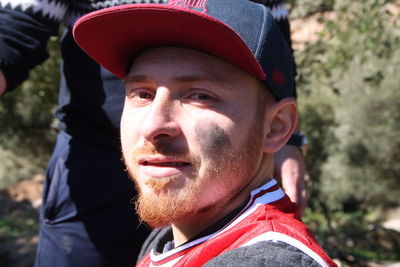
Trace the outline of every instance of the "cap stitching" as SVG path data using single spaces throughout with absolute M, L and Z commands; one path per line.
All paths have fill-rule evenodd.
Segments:
M 261 51 L 263 51 L 262 46 L 263 41 L 265 41 L 265 32 L 267 31 L 263 31 L 264 27 L 265 27 L 267 18 L 266 13 L 267 13 L 266 10 L 267 8 L 264 6 L 260 5 L 262 13 L 262 19 L 263 19 L 260 31 L 259 38 L 257 45 L 257 48 L 254 55 L 257 59 L 257 61 L 259 60 L 261 55 Z

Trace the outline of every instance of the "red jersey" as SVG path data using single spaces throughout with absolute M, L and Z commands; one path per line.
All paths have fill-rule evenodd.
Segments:
M 321 266 L 337 266 L 329 257 L 317 243 L 311 231 L 299 219 L 295 218 L 296 206 L 289 199 L 279 187 L 275 180 L 271 180 L 263 186 L 252 191 L 250 198 L 247 204 L 236 216 L 233 220 L 217 231 L 209 235 L 193 240 L 173 249 L 161 254 L 156 255 L 153 250 L 142 258 L 137 266 L 143 267 L 152 266 L 202 266 L 210 260 L 217 257 L 223 257 L 224 253 L 240 248 L 252 246 L 264 241 L 271 242 L 283 242 L 297 249 L 310 257 Z

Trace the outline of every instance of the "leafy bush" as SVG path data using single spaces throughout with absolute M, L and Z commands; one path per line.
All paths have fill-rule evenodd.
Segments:
M 400 184 L 398 180 L 400 176 L 400 138 L 398 134 L 400 129 L 400 51 L 400 23 L 397 16 L 400 8 L 399 1 L 378 0 L 352 1 L 335 0 L 333 7 L 335 18 L 325 20 L 325 27 L 318 41 L 308 46 L 306 50 L 296 53 L 299 71 L 298 84 L 300 97 L 302 129 L 309 134 L 311 146 L 307 160 L 307 165 L 312 181 L 312 192 L 318 192 L 318 195 L 311 195 L 310 203 L 319 202 L 317 196 L 322 195 L 325 204 L 332 210 L 341 210 L 350 202 L 360 208 L 372 208 L 380 206 L 400 204 Z

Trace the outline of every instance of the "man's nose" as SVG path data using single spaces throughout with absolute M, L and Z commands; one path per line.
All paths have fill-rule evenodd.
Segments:
M 179 135 L 181 131 L 179 124 L 176 119 L 177 113 L 177 106 L 179 106 L 176 100 L 172 99 L 169 94 L 163 93 L 157 93 L 154 99 L 149 108 L 149 111 L 142 122 L 141 129 L 142 134 L 145 139 L 152 143 L 155 143 L 165 138 L 173 138 Z

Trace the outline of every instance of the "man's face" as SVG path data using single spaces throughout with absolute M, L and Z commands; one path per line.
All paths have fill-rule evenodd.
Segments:
M 167 47 L 148 50 L 136 58 L 125 80 L 126 86 L 126 98 L 121 124 L 121 137 L 123 154 L 126 165 L 139 190 L 139 197 L 137 201 L 137 210 L 142 219 L 154 227 L 160 227 L 178 221 L 200 212 L 204 212 L 216 206 L 226 204 L 251 182 L 259 167 L 262 155 L 264 106 L 259 104 L 258 97 L 261 89 L 256 79 L 219 59 L 201 52 L 182 48 Z

